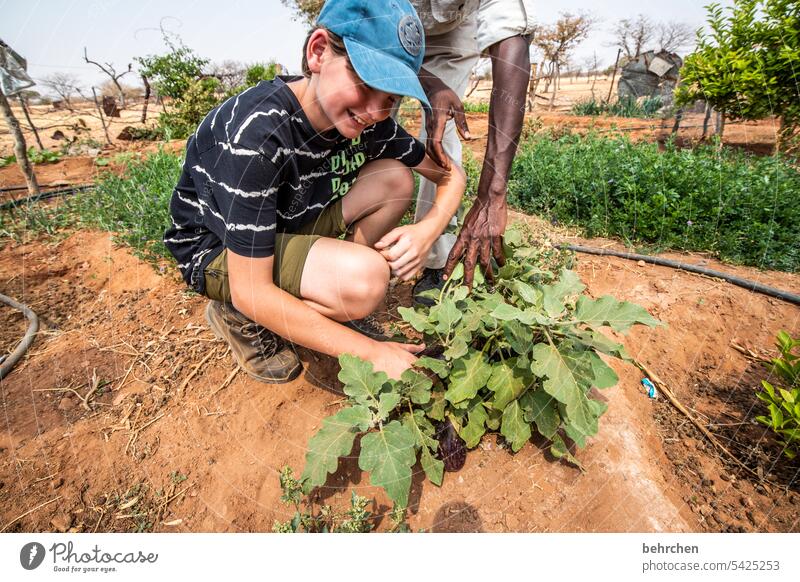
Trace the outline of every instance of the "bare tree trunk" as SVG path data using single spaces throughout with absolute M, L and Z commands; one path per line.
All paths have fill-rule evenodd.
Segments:
M 553 110 L 558 90 L 558 84 L 560 77 L 560 66 L 556 63 L 554 67 L 554 74 L 555 76 L 553 84 L 553 91 L 550 102 L 549 107 L 550 110 Z
M 616 75 L 618 69 L 619 61 L 622 51 L 622 49 L 618 49 L 618 53 L 616 59 L 612 75 L 608 96 L 606 101 L 610 103 L 612 93 L 614 85 L 614 82 Z
M 711 106 L 707 101 L 705 107 L 703 126 L 701 140 L 705 140 L 707 136 L 708 131 L 708 127 L 713 108 Z
M 32 121 L 23 97 L 20 94 L 18 97 L 22 110 L 31 129 L 35 137 L 37 143 L 40 150 L 44 150 L 44 147 L 42 143 L 37 129 Z
M 684 109 L 682 107 L 677 110 L 673 127 L 671 132 L 673 135 L 677 133 L 679 129 L 684 113 Z
M 94 87 L 92 87 L 93 99 L 100 118 L 107 142 L 109 145 L 113 145 L 109 135 L 102 109 L 97 99 L 96 91 Z
M 13 114 L 9 103 L 4 93 L 0 90 L 0 108 L 11 133 L 14 138 L 15 145 L 14 150 L 17 162 L 25 178 L 29 194 L 34 197 L 40 193 L 38 184 L 32 167 L 27 157 L 27 147 L 18 121 Z
M 151 94 L 151 89 L 148 78 L 144 75 L 142 75 L 142 79 L 145 87 L 144 101 L 141 122 L 143 125 L 146 121 L 147 111 Z
M 722 141 L 725 127 L 725 116 L 723 112 L 716 112 L 715 127 L 715 133 Z

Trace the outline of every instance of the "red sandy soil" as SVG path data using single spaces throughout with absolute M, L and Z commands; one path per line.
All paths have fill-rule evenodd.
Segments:
M 205 299 L 188 293 L 173 271 L 162 273 L 113 244 L 107 233 L 81 231 L 57 241 L 8 242 L 0 254 L 0 289 L 31 306 L 42 318 L 42 330 L 28 355 L 0 385 L 3 413 L 0 434 L 0 527 L 44 502 L 54 500 L 9 525 L 8 531 L 125 531 L 137 528 L 137 519 L 151 522 L 155 531 L 269 531 L 275 519 L 287 520 L 289 508 L 281 504 L 277 473 L 285 464 L 302 471 L 306 443 L 324 418 L 341 407 L 336 361 L 300 349 L 306 372 L 288 385 L 262 385 L 240 372 L 225 386 L 235 364 L 223 343 L 215 339 L 204 323 Z M 650 367 L 670 386 L 678 398 L 752 468 L 766 475 L 763 483 L 721 457 L 689 422 L 662 398 L 649 400 L 639 385 L 641 373 L 632 366 L 613 362 L 621 383 L 602 393 L 610 405 L 598 435 L 579 454 L 585 473 L 551 458 L 541 442 L 534 440 L 514 455 L 493 435 L 468 455 L 464 469 L 447 475 L 441 489 L 417 476 L 413 484 L 409 524 L 415 529 L 451 531 L 798 531 L 797 468 L 780 459 L 780 449 L 767 431 L 749 421 L 757 413 L 754 394 L 762 369 L 731 346 L 731 342 L 756 350 L 770 346 L 778 329 L 798 330 L 800 309 L 702 276 L 610 258 L 580 257 L 576 267 L 593 297 L 608 293 L 642 304 L 670 327 L 656 330 L 635 330 L 623 340 L 632 355 Z M 376 499 L 375 512 L 387 510 L 387 499 L 357 467 L 356 459 L 347 459 L 317 496 L 338 507 L 345 506 L 351 489 Z M 799 291 L 800 276 L 735 268 L 696 256 L 688 259 Z M 3 306 L 0 345 L 10 351 L 26 326 L 20 314 Z M 395 320 L 397 303 L 409 304 L 408 284 L 392 288 L 380 317 Z M 118 509 L 118 498 L 135 487 L 140 501 L 131 509 Z M 163 507 L 161 491 L 179 495 Z M 99 384 L 84 406 L 80 399 Z

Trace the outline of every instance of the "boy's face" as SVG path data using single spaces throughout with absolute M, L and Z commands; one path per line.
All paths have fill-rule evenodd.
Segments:
M 370 88 L 360 79 L 345 56 L 336 56 L 328 45 L 320 59 L 319 73 L 316 89 L 316 96 L 321 110 L 330 122 L 343 136 L 351 139 L 356 137 L 367 127 L 389 117 L 394 106 L 401 97 Z

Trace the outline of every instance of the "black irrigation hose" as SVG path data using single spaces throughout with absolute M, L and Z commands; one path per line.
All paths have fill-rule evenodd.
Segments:
M 748 290 L 760 293 L 792 303 L 800 306 L 800 295 L 795 294 L 725 273 L 687 263 L 645 255 L 574 245 L 561 244 L 558 248 L 589 254 L 604 256 L 611 256 L 679 269 L 686 271 L 705 275 L 720 279 Z
M 91 184 L 82 186 L 66 188 L 62 189 L 45 192 L 43 192 L 38 195 L 13 200 L 3 203 L 0 207 L 0 211 L 12 209 L 12 210 L 20 206 L 56 197 L 61 197 L 90 189 L 94 187 L 94 185 Z
M 0 293 L 0 302 L 5 304 L 22 312 L 30 322 L 27 330 L 21 341 L 10 355 L 0 365 L 0 381 L 5 377 L 24 354 L 33 342 L 39 327 L 38 317 L 28 306 L 21 304 L 10 298 Z

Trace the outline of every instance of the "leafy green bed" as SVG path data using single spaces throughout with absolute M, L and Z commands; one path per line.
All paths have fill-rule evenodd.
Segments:
M 796 229 L 800 221 L 800 173 L 783 157 L 756 157 L 731 149 L 711 145 L 682 150 L 670 142 L 662 152 L 657 144 L 635 143 L 624 137 L 609 137 L 568 135 L 555 140 L 541 133 L 522 144 L 514 163 L 509 188 L 509 202 L 520 210 L 584 227 L 587 236 L 614 236 L 629 242 L 650 244 L 660 248 L 711 251 L 728 261 L 765 268 L 797 272 L 800 268 L 800 247 Z
M 349 405 L 324 420 L 320 429 L 310 440 L 302 479 L 306 492 L 325 483 L 329 475 L 337 470 L 340 457 L 351 454 L 356 438 L 360 436 L 359 468 L 371 473 L 371 484 L 383 487 L 398 508 L 407 507 L 413 470 L 418 461 L 430 482 L 441 485 L 447 457 L 439 453 L 442 421 L 451 424 L 468 449 L 476 447 L 485 433 L 498 430 L 515 453 L 537 432 L 549 440 L 552 455 L 579 464 L 568 449 L 568 439 L 583 448 L 587 438 L 597 433 L 599 419 L 607 407 L 592 390 L 614 386 L 619 378 L 598 354 L 630 360 L 623 347 L 600 332 L 605 325 L 623 333 L 635 324 L 660 325 L 642 307 L 606 296 L 594 299 L 581 294 L 585 288 L 575 273 L 563 267 L 570 256 L 545 246 L 535 246 L 527 230 L 515 225 L 506 234 L 506 264 L 500 271 L 494 289 L 476 276 L 476 288 L 470 296 L 460 282 L 463 273 L 455 272 L 431 309 L 398 308 L 399 314 L 429 344 L 439 345 L 439 357 L 420 357 L 418 369 L 406 371 L 398 382 L 381 372 L 374 372 L 370 363 L 349 355 L 340 356 L 340 377 Z

